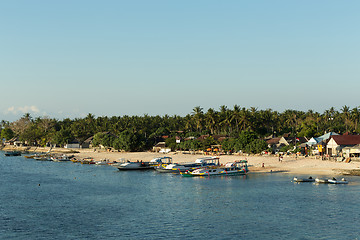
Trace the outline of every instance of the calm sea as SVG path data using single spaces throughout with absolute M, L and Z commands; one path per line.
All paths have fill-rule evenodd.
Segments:
M 360 177 L 348 177 L 351 183 L 347 185 L 316 185 L 312 183 L 297 184 L 290 181 L 295 176 L 283 174 L 251 174 L 244 176 L 200 178 L 184 178 L 178 175 L 159 173 L 154 171 L 138 172 L 120 172 L 115 168 L 108 166 L 82 165 L 69 162 L 45 162 L 19 157 L 6 157 L 0 151 L 0 239 L 7 239 L 360 239 L 360 204 Z

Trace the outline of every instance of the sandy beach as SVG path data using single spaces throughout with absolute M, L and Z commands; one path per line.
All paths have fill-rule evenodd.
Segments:
M 285 156 L 281 162 L 278 157 L 273 155 L 253 156 L 233 155 L 220 155 L 220 163 L 223 164 L 237 160 L 247 160 L 249 165 L 249 170 L 252 172 L 258 172 L 300 174 L 316 176 L 330 176 L 343 175 L 356 172 L 360 173 L 360 162 L 352 162 L 348 163 L 331 160 L 323 160 L 313 157 L 303 157 Z M 134 161 L 138 160 L 147 161 L 159 156 L 167 156 L 172 157 L 174 163 L 194 162 L 197 158 L 206 156 L 202 154 L 195 154 L 176 152 L 172 152 L 168 154 L 149 152 L 108 152 L 104 150 L 94 149 L 78 149 L 74 150 L 59 148 L 51 149 L 51 152 L 59 152 L 76 155 L 74 157 L 81 158 L 90 157 L 96 160 L 108 159 L 110 161 L 118 161 L 123 158 L 127 160 Z M 50 149 L 48 148 L 28 148 L 27 151 L 46 152 Z M 25 149 L 19 148 L 6 147 L 2 150 L 23 150 Z

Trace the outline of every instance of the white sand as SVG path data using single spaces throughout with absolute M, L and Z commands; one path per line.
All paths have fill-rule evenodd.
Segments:
M 360 162 L 350 162 L 350 163 L 330 161 L 325 161 L 311 157 L 306 158 L 302 157 L 294 158 L 296 157 L 285 156 L 282 162 L 279 162 L 278 157 L 274 156 L 250 156 L 228 155 L 220 155 L 220 163 L 224 164 L 227 162 L 231 162 L 237 160 L 248 160 L 249 170 L 253 172 L 280 172 L 297 174 L 322 175 L 340 175 L 347 170 L 360 170 Z M 108 158 L 111 161 L 116 161 L 123 158 L 133 161 L 140 160 L 145 161 L 149 161 L 154 158 L 160 156 L 167 156 L 172 157 L 173 161 L 177 163 L 189 162 L 193 162 L 198 158 L 206 156 L 198 154 L 195 155 L 191 154 L 175 153 L 163 154 L 148 152 L 120 153 L 122 152 L 98 152 L 81 150 L 81 152 L 75 155 L 80 158 L 85 157 L 92 157 L 96 160 Z M 262 166 L 264 162 L 264 168 Z
M 347 163 L 343 162 L 339 162 L 317 159 L 313 157 L 300 157 L 296 158 L 293 156 L 284 156 L 283 161 L 279 162 L 278 157 L 273 155 L 259 156 L 220 155 L 220 163 L 224 164 L 231 161 L 248 159 L 249 169 L 252 172 L 281 172 L 293 174 L 300 174 L 316 176 L 326 175 L 330 176 L 342 174 L 348 170 L 360 170 L 360 162 L 353 162 Z M 154 158 L 160 156 L 169 156 L 173 158 L 174 163 L 194 162 L 197 158 L 206 156 L 199 154 L 193 154 L 173 153 L 165 154 L 149 152 L 107 152 L 103 150 L 102 151 L 91 149 L 80 149 L 82 150 L 75 149 L 80 152 L 73 154 L 78 158 L 91 157 L 95 160 L 108 159 L 111 161 L 118 161 L 122 158 L 132 161 L 140 160 L 145 161 L 149 161 Z M 45 152 L 49 150 L 48 148 L 31 148 L 30 151 L 41 151 Z M 68 152 L 70 149 L 62 149 L 56 148 L 51 151 Z M 5 148 L 9 150 L 15 150 L 12 148 Z M 17 151 L 22 149 L 16 148 Z M 265 167 L 261 167 L 263 163 Z

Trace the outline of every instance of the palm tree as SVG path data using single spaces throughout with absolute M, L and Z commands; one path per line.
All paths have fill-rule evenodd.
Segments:
M 193 110 L 192 115 L 194 120 L 196 124 L 197 131 L 201 131 L 202 127 L 203 117 L 203 108 L 199 107 L 201 106 L 196 106 Z
M 360 114 L 359 107 L 356 107 L 352 109 L 350 114 L 350 118 L 352 121 L 354 126 L 354 130 L 357 132 L 359 117 L 360 119 Z
M 241 110 L 241 115 L 239 123 L 242 127 L 241 126 L 241 130 L 245 131 L 248 128 L 249 124 L 249 119 L 250 115 L 248 110 L 247 109 L 243 107 Z
M 345 105 L 346 106 L 343 106 L 341 110 L 345 119 L 344 123 L 345 122 L 346 133 L 347 131 L 348 133 L 348 127 L 350 115 L 350 109 L 349 107 Z
M 241 109 L 239 105 L 234 105 L 232 113 L 232 117 L 231 117 L 230 121 L 233 122 L 235 121 L 236 131 L 239 132 L 239 123 L 241 116 Z
M 209 108 L 206 114 L 205 115 L 206 127 L 210 129 L 210 133 L 213 134 L 214 134 L 214 131 L 216 123 L 216 112 L 213 110 L 215 109 Z
M 227 107 L 223 105 L 221 106 L 220 107 L 220 111 L 219 115 L 220 121 L 219 119 L 219 124 L 221 127 L 224 133 L 229 134 L 232 132 L 231 122 L 232 116 L 232 111 L 227 108 Z

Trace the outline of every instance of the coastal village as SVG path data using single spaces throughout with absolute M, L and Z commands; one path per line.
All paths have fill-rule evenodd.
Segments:
M 265 151 L 261 154 L 289 155 L 294 149 L 285 152 L 281 151 L 282 148 L 290 145 L 295 146 L 300 149 L 297 153 L 298 156 L 313 156 L 323 159 L 335 159 L 338 161 L 360 161 L 360 135 L 354 135 L 348 134 L 340 135 L 334 132 L 330 132 L 318 137 L 312 137 L 309 139 L 305 137 L 289 137 L 289 134 L 279 137 L 269 137 L 265 139 L 268 147 L 272 151 Z M 101 149 L 110 152 L 114 152 L 115 150 L 101 145 L 98 147 L 92 145 L 93 136 L 82 142 L 80 142 L 76 139 L 64 145 L 63 148 L 76 150 L 83 149 Z M 27 142 L 20 141 L 17 136 L 7 141 L 4 140 L 2 146 L 5 149 L 30 149 Z M 222 151 L 221 143 L 216 145 L 213 145 L 209 148 L 195 152 L 198 154 L 215 155 L 231 154 L 232 153 Z M 171 153 L 172 149 L 168 147 L 164 141 L 160 141 L 153 146 L 152 151 L 160 153 Z M 224 140 L 230 138 L 225 135 L 216 135 L 212 137 L 220 143 Z M 190 137 L 183 139 L 176 137 L 176 142 L 192 140 L 196 137 Z M 195 139 L 202 141 L 210 135 L 204 135 Z M 165 140 L 169 136 L 161 136 Z
M 148 162 L 159 157 L 167 156 L 172 158 L 173 162 L 180 163 L 194 162 L 198 158 L 209 156 L 215 156 L 219 158 L 219 162 L 223 165 L 238 160 L 247 160 L 249 163 L 249 171 L 254 172 L 277 173 L 275 172 L 288 173 L 331 175 L 360 175 L 360 135 L 350 135 L 348 134 L 340 135 L 334 132 L 330 132 L 321 136 L 312 138 L 298 137 L 296 138 L 290 137 L 286 134 L 280 137 L 269 137 L 266 141 L 269 151 L 264 151 L 258 154 L 249 154 L 240 152 L 234 153 L 223 151 L 221 144 L 213 145 L 209 148 L 202 151 L 191 151 L 173 150 L 167 146 L 165 141 L 160 141 L 153 146 L 152 151 L 136 152 L 129 152 L 119 151 L 103 146 L 92 146 L 93 137 L 88 138 L 83 142 L 73 141 L 63 147 L 31 147 L 15 138 L 3 142 L 2 150 L 10 152 L 43 153 L 64 154 L 82 159 L 87 163 L 89 159 L 94 162 L 100 162 L 117 163 L 122 160 L 137 162 Z M 284 152 L 283 149 L 290 146 L 294 146 L 295 142 L 298 149 L 295 153 L 292 149 Z M 229 137 L 220 135 L 215 137 L 221 142 Z M 178 142 L 183 141 L 189 141 L 195 139 L 191 137 L 187 139 L 176 138 Z M 198 139 L 204 139 L 208 136 L 202 136 Z M 165 135 L 163 139 L 168 138 Z

